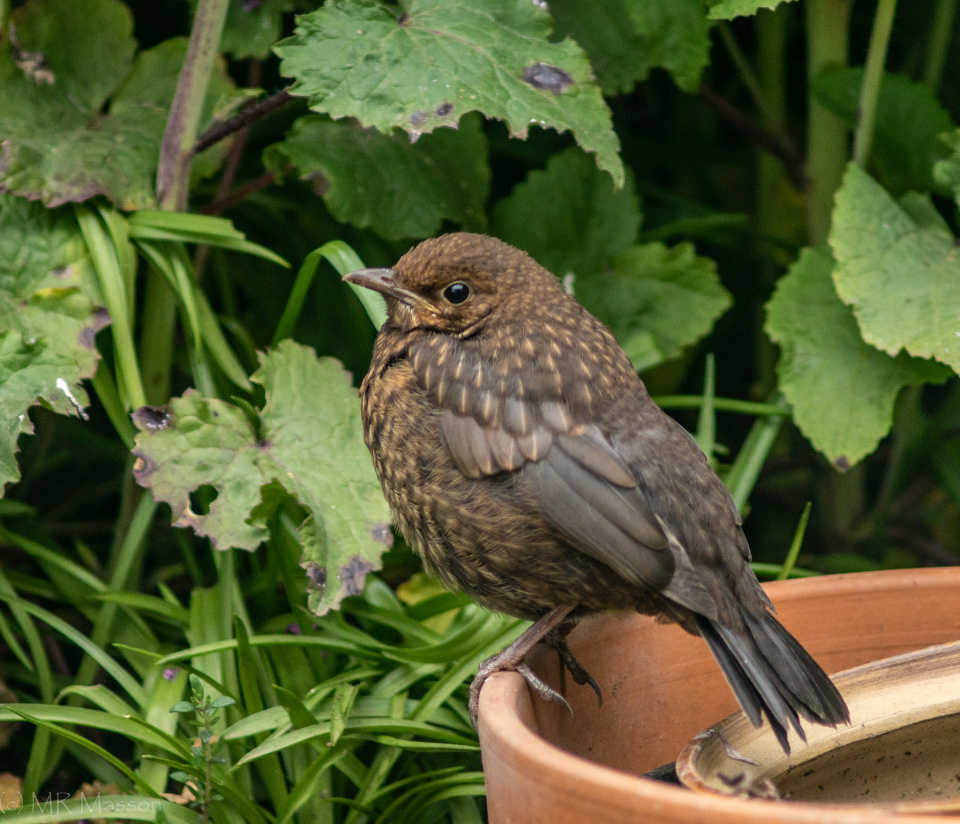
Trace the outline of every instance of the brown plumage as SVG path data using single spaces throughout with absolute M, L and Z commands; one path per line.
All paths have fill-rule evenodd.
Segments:
M 377 338 L 371 367 L 361 387 L 366 442 L 397 523 L 428 569 L 449 587 L 462 590 L 488 608 L 537 621 L 518 642 L 482 666 L 472 693 L 472 711 L 483 678 L 500 668 L 518 669 L 545 698 L 558 698 L 523 663 L 524 654 L 541 638 L 556 647 L 578 683 L 593 683 L 566 648 L 563 638 L 576 617 L 613 608 L 663 615 L 706 640 L 746 713 L 757 726 L 765 712 L 785 750 L 789 726 L 803 736 L 799 716 L 828 726 L 849 720 L 845 704 L 825 673 L 771 615 L 770 604 L 748 564 L 750 553 L 733 500 L 690 435 L 656 406 L 611 332 L 564 291 L 557 279 L 522 252 L 490 237 L 461 233 L 425 241 L 400 259 L 393 269 L 353 272 L 347 279 L 385 294 L 389 318 Z

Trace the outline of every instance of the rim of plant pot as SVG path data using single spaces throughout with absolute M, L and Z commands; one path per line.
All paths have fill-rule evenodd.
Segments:
M 554 653 L 543 649 L 530 659 L 535 671 L 569 700 L 577 714 L 572 721 L 559 706 L 533 699 L 523 679 L 515 673 L 499 673 L 489 679 L 480 696 L 479 726 L 491 823 L 558 824 L 586 821 L 597 824 L 709 821 L 713 824 L 760 824 L 764 822 L 809 822 L 922 824 L 930 818 L 862 806 L 766 801 L 708 796 L 641 776 L 645 772 L 675 758 L 695 734 L 730 714 L 736 704 L 701 640 L 642 616 L 607 615 L 586 621 L 569 636 L 570 647 L 601 684 L 606 699 L 599 710 L 588 689 L 565 683 Z M 960 638 L 960 567 L 827 576 L 776 583 L 766 586 L 784 624 L 829 671 L 845 669 L 873 660 Z M 604 672 L 603 657 L 614 659 Z
M 852 723 L 835 728 L 809 726 L 806 745 L 786 756 L 767 725 L 756 729 L 741 711 L 732 715 L 702 733 L 682 751 L 675 765 L 682 785 L 698 792 L 727 795 L 735 793 L 730 781 L 753 785 L 771 780 L 778 790 L 797 799 L 869 804 L 871 808 L 903 813 L 959 813 L 957 740 L 960 733 L 960 641 L 930 647 L 875 661 L 831 676 L 846 700 Z

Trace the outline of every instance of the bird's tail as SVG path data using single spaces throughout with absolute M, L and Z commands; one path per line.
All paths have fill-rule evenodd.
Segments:
M 733 629 L 700 615 L 695 616 L 698 628 L 720 666 L 740 705 L 753 724 L 758 727 L 762 724 L 761 712 L 765 713 L 779 742 L 786 753 L 790 753 L 787 731 L 791 726 L 803 741 L 807 740 L 799 721 L 800 717 L 821 725 L 834 727 L 849 722 L 849 713 L 843 698 L 827 675 L 806 651 L 769 612 L 755 615 L 741 609 L 743 628 Z

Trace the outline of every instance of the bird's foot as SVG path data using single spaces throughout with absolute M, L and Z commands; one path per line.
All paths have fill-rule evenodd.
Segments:
M 564 698 L 535 675 L 525 662 L 526 657 L 530 650 L 559 624 L 574 607 L 562 606 L 553 609 L 535 622 L 511 644 L 499 653 L 483 661 L 470 687 L 468 707 L 472 724 L 477 730 L 480 691 L 487 678 L 495 672 L 504 671 L 515 671 L 522 675 L 533 690 L 546 700 L 556 700 L 571 708 Z
M 569 672 L 575 682 L 579 685 L 589 685 L 595 693 L 598 699 L 598 706 L 602 707 L 603 696 L 599 686 L 589 673 L 572 653 L 566 641 L 566 633 L 562 633 L 562 628 L 557 628 L 561 631 L 553 630 L 543 640 L 554 648 L 558 654 L 563 664 Z
M 515 671 L 523 677 L 531 689 L 544 700 L 561 703 L 573 716 L 573 711 L 566 699 L 559 693 L 537 676 L 525 661 L 506 663 L 500 661 L 500 654 L 483 661 L 471 685 L 469 696 L 469 710 L 472 723 L 477 729 L 477 722 L 480 691 L 487 678 L 495 672 L 510 671 Z

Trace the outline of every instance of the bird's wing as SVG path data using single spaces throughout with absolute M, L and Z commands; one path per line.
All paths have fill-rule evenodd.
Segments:
M 489 366 L 460 347 L 451 346 L 444 357 L 425 358 L 419 363 L 414 352 L 412 362 L 420 384 L 442 410 L 441 433 L 457 466 L 466 476 L 478 478 L 504 472 L 519 472 L 544 518 L 571 546 L 604 563 L 628 582 L 658 590 L 683 605 L 709 616 L 717 614 L 713 601 L 698 579 L 687 553 L 651 507 L 630 468 L 595 424 L 579 422 L 567 403 L 559 386 L 554 392 L 549 375 L 524 374 L 502 381 Z M 532 383 L 539 380 L 541 385 L 531 392 Z

